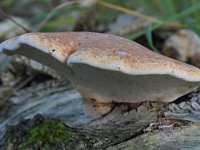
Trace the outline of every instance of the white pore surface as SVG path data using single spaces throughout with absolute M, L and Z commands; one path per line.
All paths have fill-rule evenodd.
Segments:
M 74 82 L 78 90 L 85 98 L 99 101 L 100 102 L 128 102 L 128 103 L 148 101 L 157 101 L 170 102 L 196 88 L 199 82 L 190 82 L 186 81 L 167 75 L 132 75 L 124 74 L 120 72 L 104 70 L 92 67 L 87 65 L 81 64 L 73 64 L 72 67 L 74 75 L 76 80 Z
M 46 65 L 64 75 L 70 80 L 72 76 L 71 68 L 67 66 L 68 65 L 58 60 L 54 57 L 53 57 L 49 54 L 48 53 L 36 48 L 26 44 L 15 45 L 15 47 L 11 45 L 12 46 L 7 45 L 8 43 L 4 46 L 5 43 L 4 42 L 2 46 L 1 44 L 0 50 L 4 52 L 5 54 L 9 55 L 13 55 L 17 54 L 25 56 L 30 59 L 34 60 L 42 64 Z

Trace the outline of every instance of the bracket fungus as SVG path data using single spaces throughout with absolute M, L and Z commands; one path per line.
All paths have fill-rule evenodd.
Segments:
M 4 41 L 0 46 L 0 51 L 9 55 L 20 54 L 37 61 L 50 67 L 65 75 L 77 90 L 83 96 L 83 108 L 87 115 L 103 115 L 109 113 L 113 108 L 115 103 L 135 103 L 147 101 L 155 101 L 170 102 L 191 91 L 197 87 L 200 83 L 200 69 L 194 67 L 161 55 L 151 51 L 144 47 L 134 42 L 117 36 L 97 33 L 83 32 L 70 32 L 66 33 L 29 33 Z

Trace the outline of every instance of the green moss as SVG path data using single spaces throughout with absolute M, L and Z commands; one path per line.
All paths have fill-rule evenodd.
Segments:
M 55 122 L 50 122 L 48 123 L 44 123 L 38 126 L 34 127 L 29 130 L 27 138 L 27 142 L 19 145 L 18 148 L 21 149 L 27 148 L 34 145 L 38 143 L 40 143 L 45 147 L 49 146 L 48 145 L 53 143 L 72 139 L 72 133 L 67 130 L 63 123 Z
M 200 87 L 198 87 L 197 90 L 200 91 Z

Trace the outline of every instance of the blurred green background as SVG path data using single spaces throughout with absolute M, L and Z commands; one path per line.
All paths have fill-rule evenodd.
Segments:
M 158 26 L 162 25 L 163 26 L 175 22 L 174 26 L 181 28 L 190 28 L 198 34 L 200 34 L 200 1 L 196 0 L 99 0 L 94 3 L 86 7 L 79 4 L 71 6 L 67 6 L 57 10 L 52 15 L 48 22 L 45 23 L 39 31 L 63 31 L 65 28 L 62 26 L 70 26 L 74 27 L 80 18 L 80 16 L 88 15 L 88 11 L 89 13 L 95 7 L 96 12 L 95 12 L 88 17 L 86 22 L 93 22 L 97 21 L 104 24 L 114 21 L 119 13 L 127 13 L 126 8 L 132 11 L 142 14 L 148 18 L 149 16 L 155 19 L 152 23 Z M 30 24 L 31 28 L 36 29 L 37 27 L 49 13 L 53 9 L 58 6 L 67 1 L 68 0 L 32 0 L 28 1 L 26 0 L 1 0 L 0 5 L 1 10 L 2 10 L 10 15 L 22 18 Z M 105 6 L 100 2 L 103 2 L 120 6 L 124 8 L 124 12 Z M 137 32 L 130 35 L 130 38 L 135 38 L 144 33 Z M 1 15 L 1 21 L 6 18 Z M 88 0 L 88 3 L 93 2 Z M 73 30 L 72 28 L 69 29 Z

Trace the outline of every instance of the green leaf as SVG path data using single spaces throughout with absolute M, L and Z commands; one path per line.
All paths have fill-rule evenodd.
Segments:
M 200 9 L 200 2 L 196 3 L 196 4 L 191 6 L 187 9 L 186 9 L 183 11 L 163 21 L 162 23 L 158 24 L 154 24 L 152 27 L 152 31 L 158 28 L 163 25 L 168 23 L 182 18 Z M 137 38 L 145 34 L 147 32 L 145 31 L 141 31 L 135 34 L 126 36 L 127 38 L 132 39 L 132 40 Z
M 146 37 L 149 44 L 152 50 L 158 53 L 159 53 L 159 52 L 155 46 L 154 47 L 152 36 L 152 26 L 151 25 L 147 28 L 146 33 Z
M 175 15 L 176 15 L 176 9 L 174 4 L 172 0 L 160 0 L 159 4 L 160 4 L 161 9 L 163 10 L 166 17 L 171 17 Z

